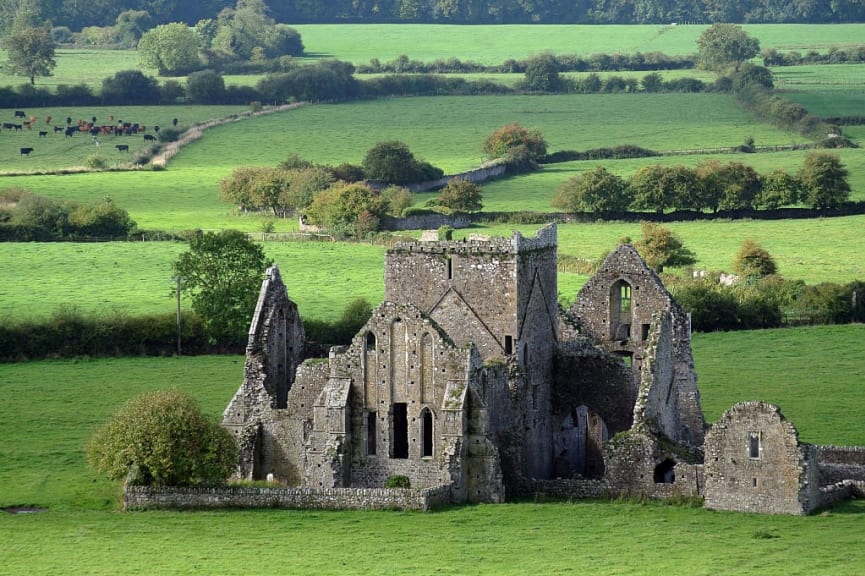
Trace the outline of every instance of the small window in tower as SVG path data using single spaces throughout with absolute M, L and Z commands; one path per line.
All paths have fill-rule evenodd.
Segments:
M 366 349 L 367 352 L 371 352 L 375 351 L 376 345 L 376 338 L 374 332 L 368 332 L 365 339 Z
M 510 335 L 505 335 L 505 340 L 504 351 L 507 356 L 513 354 L 513 337 Z
M 449 280 L 453 279 L 453 264 L 452 259 L 449 255 L 446 260 L 447 264 L 447 279 Z
M 759 432 L 750 432 L 748 438 L 748 444 L 749 458 L 754 459 L 759 459 L 761 455 L 760 436 Z
M 641 340 L 645 341 L 649 338 L 650 326 L 650 324 L 642 324 L 641 329 Z

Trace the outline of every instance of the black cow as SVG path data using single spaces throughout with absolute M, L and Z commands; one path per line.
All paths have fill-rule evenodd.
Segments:
M 128 152 L 129 150 L 129 146 L 124 144 L 120 144 L 115 146 L 116 149 L 121 152 L 124 151 Z
M 47 137 L 48 132 L 46 131 L 39 131 L 38 136 L 41 138 Z
M 20 149 L 20 154 L 24 156 L 29 156 L 30 153 L 34 151 L 34 148 L 30 147 L 23 147 L 21 148 Z
M 8 129 L 10 130 L 14 128 L 14 124 L 9 122 L 5 122 L 1 124 L 3 129 Z
M 70 126 L 65 128 L 65 137 L 73 137 L 75 133 L 75 132 L 79 131 L 77 126 L 74 127 Z
M 60 126 L 54 126 L 53 129 L 55 134 L 64 131 L 64 128 Z
M 143 137 L 144 141 L 147 142 L 154 142 L 157 140 L 156 137 L 150 134 L 145 134 Z
M 21 125 L 23 124 L 14 124 L 13 127 L 16 131 L 22 131 L 23 126 Z
M 15 112 L 14 110 L 14 117 L 19 118 L 25 118 L 26 116 L 25 112 L 20 110 L 16 110 Z

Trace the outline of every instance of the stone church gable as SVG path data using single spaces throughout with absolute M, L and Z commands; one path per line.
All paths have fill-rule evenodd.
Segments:
M 777 406 L 764 402 L 741 402 L 722 415 L 719 421 L 713 424 L 706 435 L 705 452 L 705 505 L 710 508 L 748 512 L 791 514 L 807 514 L 819 505 L 818 467 L 815 446 L 799 442 L 798 431 L 782 414 Z

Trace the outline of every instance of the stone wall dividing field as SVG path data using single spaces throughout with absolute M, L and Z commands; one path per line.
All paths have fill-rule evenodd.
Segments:
M 834 484 L 846 480 L 865 481 L 865 446 L 817 446 L 817 457 L 820 475 L 820 485 L 824 486 Z
M 385 489 L 341 488 L 323 489 L 301 488 L 263 488 L 245 487 L 197 488 L 127 486 L 124 492 L 124 509 L 129 510 L 168 509 L 235 508 L 345 509 L 385 510 L 392 509 L 425 511 L 451 503 L 450 486 L 443 485 L 425 489 Z

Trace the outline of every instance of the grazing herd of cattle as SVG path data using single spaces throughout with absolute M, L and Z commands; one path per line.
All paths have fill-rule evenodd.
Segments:
M 66 126 L 52 125 L 52 116 L 45 116 L 46 130 L 37 130 L 39 138 L 47 138 L 49 134 L 48 128 L 52 129 L 54 134 L 63 133 L 66 138 L 71 138 L 78 134 L 89 134 L 95 146 L 101 146 L 101 136 L 125 136 L 142 135 L 145 143 L 157 143 L 157 136 L 148 132 L 148 127 L 138 123 L 124 122 L 120 120 L 115 122 L 113 114 L 108 117 L 110 124 L 98 124 L 95 116 L 89 121 L 80 119 L 75 123 L 71 117 L 66 117 Z M 17 132 L 32 131 L 39 119 L 35 116 L 28 116 L 23 110 L 14 110 L 14 122 L 2 122 L 2 130 Z M 20 147 L 20 156 L 28 156 L 35 151 L 35 147 Z M 129 144 L 118 144 L 114 146 L 118 152 L 129 152 Z M 153 125 L 152 132 L 159 133 L 160 125 Z M 175 127 L 178 122 L 176 118 L 171 121 Z

